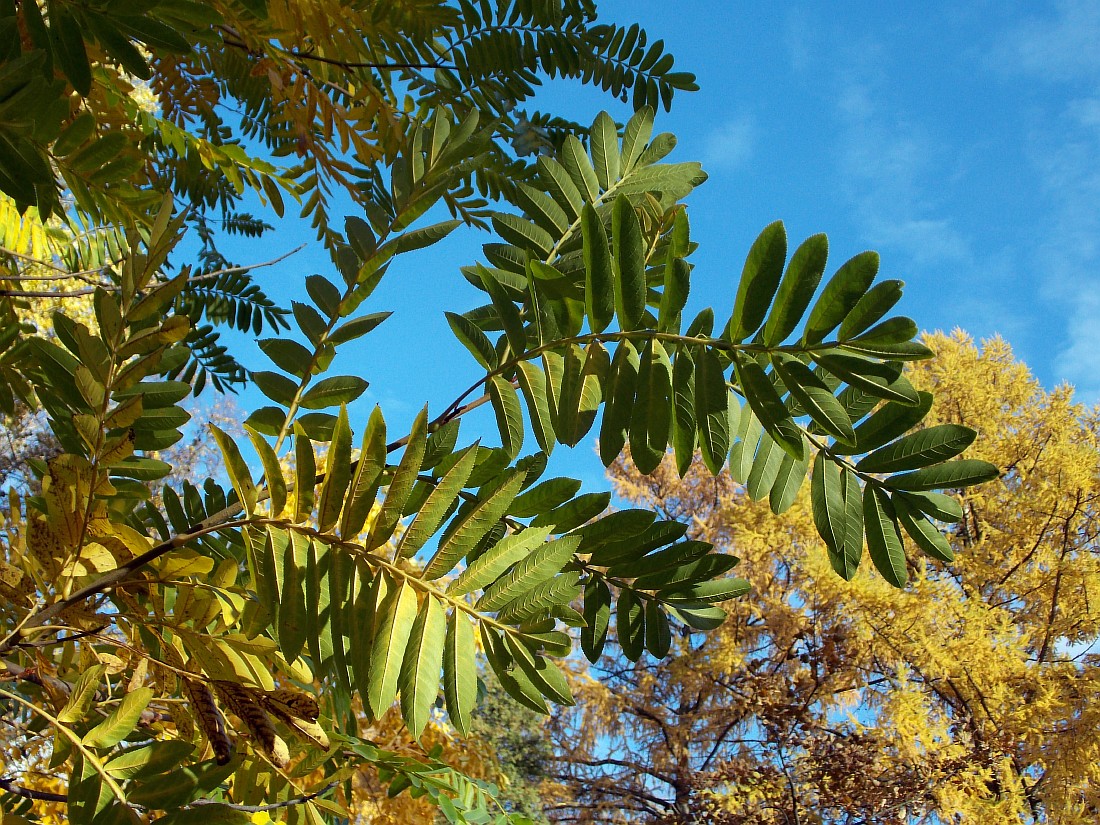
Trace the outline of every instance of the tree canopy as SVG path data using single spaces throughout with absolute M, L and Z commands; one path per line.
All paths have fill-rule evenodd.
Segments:
M 1067 386 L 1046 393 L 1000 338 L 978 349 L 964 334 L 924 338 L 939 357 L 912 367 L 908 374 L 917 388 L 937 393 L 924 427 L 965 424 L 983 432 L 973 454 L 1001 460 L 1006 472 L 999 481 L 952 495 L 965 517 L 948 534 L 944 559 L 924 559 L 912 545 L 905 554 L 913 585 L 900 595 L 875 576 L 860 574 L 848 582 L 829 576 L 809 497 L 802 492 L 784 518 L 777 518 L 727 471 L 716 478 L 694 470 L 681 481 L 669 461 L 648 477 L 620 458 L 613 467 L 613 483 L 628 501 L 692 523 L 694 534 L 742 557 L 752 595 L 729 605 L 730 618 L 712 635 L 678 634 L 668 659 L 631 664 L 607 657 L 574 683 L 578 704 L 552 722 L 563 784 L 573 792 L 558 814 L 563 822 L 628 822 L 635 810 L 658 822 L 779 823 L 810 821 L 829 823 L 1090 823 L 1098 814 L 1096 687 L 1100 666 L 1094 647 L 1100 632 L 1092 605 L 1098 592 L 1097 467 L 1100 460 L 1099 412 L 1074 403 Z
M 605 465 L 628 449 L 639 472 L 654 472 L 670 448 L 680 474 L 699 463 L 714 475 L 727 466 L 779 514 L 792 507 L 807 476 L 815 527 L 841 577 L 855 577 L 865 545 L 881 580 L 901 588 L 909 577 L 902 532 L 933 556 L 947 553 L 938 522 L 962 519 L 955 500 L 940 493 L 996 478 L 993 464 L 959 456 L 976 437 L 966 425 L 939 424 L 908 433 L 930 413 L 932 394 L 914 388 L 901 366 L 933 356 L 910 319 L 894 314 L 902 283 L 878 278 L 879 256 L 862 252 L 826 278 L 827 239 L 816 234 L 789 252 L 783 224 L 771 223 L 752 246 L 725 313 L 684 318 L 695 248 L 683 199 L 706 178 L 697 162 L 667 162 L 675 137 L 654 131 L 654 106 L 693 84 L 639 28 L 599 25 L 590 2 L 126 2 L 50 2 L 1 7 L 0 188 L 13 199 L 7 234 L 31 245 L 5 250 L 0 411 L 43 414 L 59 450 L 28 462 L 35 478 L 8 494 L 0 578 L 5 718 L 22 750 L 48 759 L 48 780 L 9 764 L 4 811 L 28 818 L 37 802 L 63 803 L 72 822 L 246 822 L 250 814 L 275 810 L 286 822 L 340 822 L 355 802 L 354 775 L 370 766 L 391 793 L 430 798 L 450 822 L 524 821 L 500 803 L 495 787 L 439 761 L 442 749 L 397 753 L 371 737 L 395 706 L 414 741 L 439 717 L 458 735 L 470 733 L 484 667 L 514 701 L 538 712 L 575 701 L 563 669 L 578 635 L 584 655 L 599 661 L 611 628 L 623 657 L 664 656 L 684 629 L 714 630 L 749 583 L 729 574 L 739 560 L 685 534 L 690 525 L 645 508 L 606 513 L 611 495 L 547 473 L 551 452 L 597 433 Z M 469 388 L 442 410 L 421 410 L 409 432 L 393 432 L 381 407 L 354 423 L 347 408 L 366 391 L 368 374 L 329 374 L 334 357 L 388 318 L 371 296 L 393 261 L 439 240 L 465 223 L 492 231 L 481 261 L 459 269 L 485 303 L 446 318 L 471 355 Z M 236 211 L 249 189 L 276 213 L 290 194 L 332 254 L 332 272 L 306 277 L 290 311 L 277 307 L 218 251 L 213 219 L 236 231 L 261 231 L 263 221 Z M 180 441 L 190 417 L 180 404 L 210 379 L 216 390 L 247 379 L 271 402 L 246 417 L 246 439 L 209 427 L 228 476 L 173 486 L 161 451 Z M 588 128 L 518 108 L 545 75 L 568 75 L 633 98 L 637 112 L 623 125 L 601 112 Z M 246 371 L 215 335 L 226 323 L 256 333 L 269 366 Z M 496 415 L 492 447 L 459 433 L 465 414 L 487 403 Z M 43 294 L 88 300 L 35 320 L 27 312 Z M 333 227 L 326 206 L 339 188 L 363 211 Z M 180 263 L 177 243 L 190 230 L 203 245 L 197 266 Z M 455 217 L 424 225 L 436 204 Z

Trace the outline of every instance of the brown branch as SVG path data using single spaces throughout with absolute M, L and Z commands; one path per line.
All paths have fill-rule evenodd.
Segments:
M 67 795 L 51 792 L 34 790 L 14 784 L 13 780 L 5 778 L 0 778 L 0 788 L 13 795 L 37 801 L 56 802 L 66 803 L 68 799 Z

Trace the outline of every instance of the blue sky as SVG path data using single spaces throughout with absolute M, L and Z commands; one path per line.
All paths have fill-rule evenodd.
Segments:
M 1048 388 L 1064 380 L 1076 384 L 1081 400 L 1100 401 L 1100 376 L 1093 345 L 1100 332 L 1100 3 L 1087 0 L 1045 3 L 994 2 L 895 4 L 755 4 L 751 12 L 712 0 L 669 3 L 604 0 L 598 6 L 607 22 L 639 22 L 677 56 L 677 67 L 696 72 L 702 91 L 677 97 L 672 113 L 659 116 L 657 127 L 681 138 L 672 160 L 701 160 L 711 177 L 688 201 L 697 251 L 690 309 L 712 304 L 720 318 L 728 317 L 745 253 L 760 228 L 781 217 L 793 243 L 822 230 L 831 237 L 830 271 L 853 254 L 871 247 L 883 255 L 882 277 L 902 278 L 908 285 L 901 309 L 926 330 L 963 328 L 978 338 L 1001 333 Z M 371 301 L 374 310 L 393 309 L 397 314 L 335 367 L 363 374 L 373 385 L 351 411 L 358 431 L 375 401 L 381 403 L 394 432 L 402 428 L 426 399 L 436 413 L 476 377 L 476 365 L 451 337 L 442 310 L 463 311 L 485 301 L 458 274 L 458 266 L 475 261 L 485 236 L 461 230 L 445 242 L 394 267 Z M 541 103 L 587 123 L 603 107 L 622 122 L 630 109 L 594 91 L 559 82 L 548 87 Z M 331 271 L 317 246 L 257 277 L 284 299 L 303 273 Z M 308 228 L 287 222 L 259 248 L 242 245 L 238 258 L 256 261 L 312 238 Z M 589 442 L 578 447 L 562 468 L 598 488 L 604 483 Z M 488 416 L 470 421 L 466 437 L 491 426 Z M 248 392 L 241 406 L 256 406 L 256 393 Z

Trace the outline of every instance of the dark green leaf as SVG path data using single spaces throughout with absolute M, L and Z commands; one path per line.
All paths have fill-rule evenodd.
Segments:
M 928 555 L 945 562 L 953 562 L 954 552 L 944 534 L 923 515 L 920 510 L 908 503 L 907 497 L 895 493 L 891 498 L 898 521 L 918 547 Z
M 753 360 L 738 357 L 735 363 L 737 375 L 748 404 L 767 432 L 783 449 L 797 459 L 801 459 L 805 454 L 805 446 L 800 428 L 795 424 L 770 379 L 761 367 Z
M 645 249 L 639 219 L 629 199 L 624 195 L 618 195 L 612 209 L 612 234 L 614 246 L 614 270 L 616 276 L 614 286 L 615 309 L 621 330 L 635 330 L 646 308 Z
M 583 613 L 586 624 L 581 630 L 581 646 L 586 657 L 593 663 L 597 661 L 602 653 L 608 631 L 611 609 L 611 594 L 607 585 L 602 579 L 593 577 L 587 580 L 584 590 Z
M 635 401 L 631 420 L 629 438 L 632 458 L 639 471 L 646 475 L 653 472 L 661 462 L 668 443 L 672 418 L 672 368 L 661 341 L 649 338 L 642 352 L 638 375 Z
M 510 460 L 515 458 L 522 446 L 524 435 L 524 422 L 518 394 L 512 383 L 498 375 L 492 375 L 487 382 L 487 389 L 495 415 L 498 431 L 500 433 L 502 446 Z
M 908 576 L 905 557 L 900 534 L 895 519 L 894 511 L 887 494 L 875 485 L 869 484 L 865 487 L 863 499 L 864 517 L 868 549 L 872 560 L 881 575 L 891 584 L 896 587 L 903 587 L 907 581 Z
M 858 462 L 857 469 L 863 472 L 888 473 L 917 469 L 948 460 L 963 452 L 974 440 L 977 433 L 968 427 L 952 424 L 943 424 L 920 430 L 875 451 Z
M 870 287 L 878 271 L 879 265 L 879 253 L 868 251 L 857 255 L 845 263 L 827 283 L 815 304 L 806 323 L 803 338 L 804 344 L 815 344 L 823 340 L 825 336 L 843 322 Z
M 615 307 L 615 272 L 607 236 L 601 219 L 591 204 L 584 204 L 581 220 L 586 277 L 585 286 L 585 309 L 592 332 L 602 332 L 614 317 Z
M 787 241 L 785 229 L 781 221 L 776 221 L 764 229 L 753 243 L 745 263 L 739 284 L 733 314 L 727 328 L 732 342 L 740 342 L 755 332 L 764 321 L 769 307 L 779 285 L 787 252 Z
M 768 346 L 778 345 L 793 332 L 809 304 L 824 272 L 828 254 L 828 240 L 824 234 L 816 234 L 804 241 L 793 254 L 778 289 L 773 306 L 763 330 L 763 342 Z
M 885 480 L 885 484 L 892 489 L 910 491 L 927 491 L 943 489 L 957 489 L 981 484 L 1000 477 L 1000 472 L 996 466 L 984 461 L 969 459 L 962 459 L 944 463 L 911 472 L 893 476 Z

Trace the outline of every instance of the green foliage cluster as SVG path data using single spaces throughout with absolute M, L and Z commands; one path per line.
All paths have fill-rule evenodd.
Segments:
M 713 474 L 726 466 L 781 513 L 810 472 L 816 523 L 839 573 L 851 577 L 866 545 L 876 569 L 895 586 L 905 584 L 902 529 L 930 554 L 947 555 L 934 520 L 958 518 L 951 499 L 935 492 L 994 478 L 993 465 L 957 458 L 974 434 L 956 426 L 905 435 L 929 409 L 901 372 L 904 360 L 929 357 L 910 319 L 888 315 L 901 295 L 898 281 L 875 283 L 879 258 L 868 252 L 842 265 L 815 297 L 827 263 L 824 236 L 809 238 L 789 258 L 783 225 L 770 225 L 751 248 L 726 322 L 708 310 L 684 324 L 694 248 L 683 199 L 706 178 L 697 163 L 664 163 L 676 139 L 653 131 L 653 110 L 645 105 L 622 127 L 602 113 L 589 130 L 563 128 L 560 145 L 518 170 L 504 148 L 517 123 L 503 106 L 487 120 L 477 111 L 479 93 L 524 100 L 536 80 L 523 65 L 633 91 L 639 104 L 691 84 L 639 31 L 595 27 L 588 4 L 540 2 L 313 5 L 164 1 L 122 14 L 120 3 L 48 4 L 44 37 L 28 4 L 7 7 L 24 57 L 9 50 L 6 68 L 33 85 L 48 58 L 59 70 L 35 95 L 107 95 L 102 111 L 59 113 L 60 132 L 6 120 L 0 130 L 22 163 L 0 154 L 18 202 L 48 215 L 57 174 L 87 220 L 117 221 L 118 258 L 104 265 L 93 293 L 94 324 L 57 311 L 48 334 L 13 322 L 0 342 L 6 413 L 18 403 L 44 410 L 64 453 L 37 466 L 41 489 L 10 494 L 1 574 L 2 654 L 28 691 L 0 690 L 33 737 L 52 736 L 51 758 L 73 821 L 187 823 L 204 816 L 244 822 L 248 811 L 274 803 L 295 823 L 347 818 L 352 774 L 365 764 L 379 768 L 395 793 L 429 794 L 452 822 L 508 821 L 491 787 L 435 760 L 380 750 L 362 731 L 397 703 L 410 735 L 418 739 L 438 707 L 459 734 L 471 730 L 482 660 L 512 699 L 538 713 L 573 700 L 559 663 L 578 636 L 585 655 L 600 657 L 612 620 L 625 656 L 665 656 L 677 628 L 714 629 L 726 615 L 717 604 L 746 592 L 747 582 L 727 575 L 738 562 L 647 509 L 607 513 L 609 493 L 581 493 L 578 481 L 544 476 L 555 445 L 575 446 L 597 427 L 606 464 L 628 448 L 640 471 L 652 471 L 671 446 L 682 473 L 698 455 Z M 372 332 L 390 313 L 365 307 L 395 259 L 439 241 L 463 222 L 490 224 L 497 238 L 464 274 L 488 303 L 447 320 L 477 364 L 473 385 L 433 418 L 425 411 L 396 439 L 379 407 L 355 434 L 347 409 L 368 387 L 363 376 L 328 374 L 338 350 Z M 176 210 L 166 190 L 185 193 L 200 212 L 248 184 L 281 211 L 280 187 L 299 195 L 333 253 L 335 276 L 310 275 L 287 316 L 232 272 L 169 273 L 169 254 L 194 215 Z M 217 323 L 287 332 L 259 342 L 273 366 L 248 377 L 270 401 L 244 422 L 263 472 L 258 476 L 230 435 L 212 428 L 232 485 L 151 489 L 174 469 L 151 454 L 176 442 L 190 416 L 179 404 L 209 376 L 237 375 L 209 333 Z M 372 27 L 370 67 L 278 39 L 288 8 L 321 29 L 343 13 Z M 213 107 L 233 97 L 277 156 L 311 150 L 291 172 L 253 160 L 225 135 Z M 324 216 L 324 195 L 335 180 L 355 192 L 364 211 L 337 233 Z M 459 439 L 462 416 L 486 402 L 495 411 L 500 447 Z M 350 92 L 319 79 L 333 63 L 377 92 L 375 110 L 354 116 Z M 297 83 L 317 110 L 291 143 L 299 114 L 275 108 L 279 84 Z M 441 60 L 440 42 L 455 66 L 387 81 L 377 62 Z M 161 117 L 137 109 L 121 69 L 160 85 Z M 181 78 L 219 82 L 174 117 Z M 148 129 L 137 166 L 124 161 L 128 128 Z M 509 181 L 483 190 L 511 208 L 487 209 L 475 169 Z M 398 116 L 389 97 L 403 84 L 423 97 Z M 417 221 L 440 203 L 456 218 L 424 227 Z M 129 118 L 127 127 L 99 133 L 102 113 Z M 509 49 L 511 80 L 502 80 L 499 49 Z M 210 176 L 180 163 L 196 151 Z M 91 58 L 89 32 L 105 55 Z M 348 151 L 367 167 L 347 168 Z M 522 454 L 529 432 L 538 449 Z

